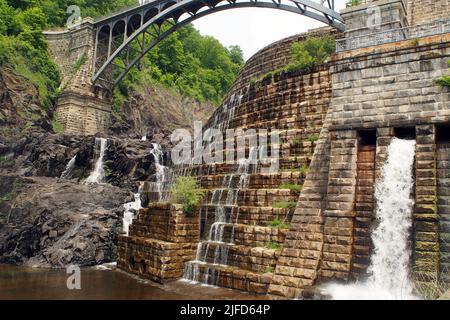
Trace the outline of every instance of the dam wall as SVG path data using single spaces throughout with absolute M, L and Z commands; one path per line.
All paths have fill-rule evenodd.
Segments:
M 377 225 L 375 187 L 388 156 L 388 147 L 395 138 L 415 140 L 414 181 L 412 227 L 410 231 L 410 274 L 416 280 L 430 283 L 434 278 L 448 281 L 449 251 L 448 163 L 449 159 L 450 97 L 449 87 L 440 87 L 434 80 L 449 74 L 450 46 L 450 30 L 446 31 L 444 23 L 438 32 L 430 23 L 411 30 L 421 31 L 400 39 L 392 38 L 389 22 L 381 33 L 382 41 L 338 50 L 325 64 L 307 72 L 280 72 L 268 77 L 264 75 L 289 63 L 291 44 L 308 36 L 304 34 L 283 40 L 262 50 L 248 61 L 223 104 L 214 114 L 206 126 L 227 129 L 277 129 L 280 134 L 280 167 L 278 172 L 266 173 L 232 164 L 223 163 L 192 165 L 183 169 L 182 173 L 196 177 L 206 191 L 206 197 L 198 209 L 198 242 L 195 257 L 184 263 L 183 277 L 191 281 L 270 295 L 275 298 L 310 298 L 318 285 L 332 281 L 349 282 L 369 278 L 373 253 L 372 232 Z M 421 22 L 419 12 L 400 0 L 380 0 L 386 7 L 402 8 L 399 27 L 403 27 L 412 21 Z M 139 235 L 140 241 L 152 243 L 162 237 L 155 232 L 145 232 Z M 119 253 L 121 261 L 136 261 L 132 250 Z M 366 13 L 356 7 L 347 11 L 348 17 L 362 22 L 353 12 Z M 339 38 L 366 30 L 356 26 L 345 35 L 333 35 Z M 311 31 L 311 35 L 324 34 L 324 29 Z M 437 12 L 431 20 L 443 18 Z M 122 241 L 129 242 L 133 240 L 123 236 Z

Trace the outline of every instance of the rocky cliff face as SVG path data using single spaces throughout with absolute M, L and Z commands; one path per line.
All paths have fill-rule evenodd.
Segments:
M 163 89 L 150 89 L 140 94 L 135 94 L 124 107 L 121 125 L 116 121 L 112 126 L 104 159 L 105 183 L 100 185 L 87 185 L 83 183 L 96 165 L 95 137 L 84 137 L 52 133 L 52 110 L 45 109 L 41 104 L 38 90 L 25 79 L 14 74 L 11 70 L 3 68 L 0 73 L 0 263 L 27 264 L 27 265 L 60 267 L 70 264 L 77 264 L 83 266 L 115 261 L 116 236 L 122 231 L 123 204 L 131 201 L 141 181 L 151 181 L 155 179 L 155 168 L 152 142 L 161 144 L 167 155 L 171 145 L 165 136 L 175 127 L 189 127 L 188 120 L 192 113 L 186 111 L 195 108 L 201 108 L 199 104 L 187 101 Z M 60 178 L 70 160 L 76 156 L 74 166 L 66 180 Z M 148 140 L 140 141 L 145 134 Z
M 35 133 L 3 148 L 0 165 L 0 262 L 44 266 L 64 266 L 69 264 L 90 265 L 107 262 L 115 261 L 116 235 L 122 231 L 123 204 L 132 201 L 140 181 L 151 181 L 154 177 L 155 169 L 151 143 L 138 140 L 109 139 L 104 164 L 106 175 L 104 184 L 94 185 L 87 185 L 83 183 L 94 167 L 96 161 L 94 137 L 83 137 L 59 135 L 44 133 Z M 76 155 L 76 159 L 73 170 L 67 180 L 59 178 L 66 168 L 67 163 Z
M 153 137 L 157 141 L 169 136 L 176 129 L 183 128 L 192 129 L 195 120 L 206 122 L 217 107 L 210 103 L 201 103 L 189 97 L 184 97 L 177 93 L 168 90 L 159 86 L 149 84 L 138 91 L 133 92 L 130 99 L 124 103 L 120 112 L 113 115 L 110 130 L 115 136 L 137 138 L 144 136 Z
M 52 127 L 51 124 L 52 110 L 47 110 L 41 106 L 38 90 L 28 81 L 14 73 L 11 69 L 4 68 L 0 70 L 0 143 L 6 143 L 14 141 L 25 134 L 31 132 L 35 132 L 50 131 Z

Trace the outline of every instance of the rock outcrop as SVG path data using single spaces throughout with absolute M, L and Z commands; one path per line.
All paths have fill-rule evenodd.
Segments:
M 119 113 L 113 113 L 112 122 L 110 128 L 110 132 L 116 136 L 132 138 L 140 138 L 143 136 L 154 137 L 156 141 L 169 137 L 174 130 L 182 128 L 193 129 L 194 120 L 206 122 L 217 107 L 210 103 L 201 103 L 191 98 L 186 97 L 159 86 L 149 84 L 137 91 L 132 91 L 131 96 L 123 105 Z
M 122 204 L 131 200 L 131 193 L 110 185 L 85 185 L 72 182 L 61 182 L 56 179 L 40 177 L 27 178 L 14 176 L 1 176 L 0 231 L 0 263 L 22 264 L 35 266 L 62 267 L 71 264 L 86 266 L 94 265 L 114 261 L 116 256 L 116 238 L 121 229 Z
M 22 77 L 16 74 L 11 69 L 3 68 L 0 71 L 0 143 L 12 142 L 26 134 L 32 132 L 42 132 L 52 130 L 51 118 L 52 116 L 52 110 L 48 110 L 41 105 L 37 88 L 33 84 Z

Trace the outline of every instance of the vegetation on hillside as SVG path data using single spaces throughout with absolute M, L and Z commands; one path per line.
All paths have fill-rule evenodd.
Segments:
M 96 1 L 76 0 L 0 0 L 0 45 L 0 67 L 8 67 L 13 69 L 15 73 L 25 78 L 35 85 L 39 92 L 39 97 L 43 106 L 48 108 L 57 94 L 57 89 L 60 83 L 60 74 L 58 68 L 49 57 L 47 45 L 41 32 L 46 28 L 57 26 L 64 26 L 69 16 L 66 9 L 71 5 L 78 5 L 81 9 L 81 15 L 99 16 L 119 7 L 137 3 L 135 0 L 100 0 Z
M 292 59 L 290 64 L 287 66 L 288 71 L 309 70 L 318 65 L 323 64 L 336 49 L 335 39 L 330 36 L 323 36 L 321 37 L 308 37 L 305 41 L 292 43 L 291 51 Z
M 160 84 L 168 88 L 173 89 L 184 95 L 194 98 L 201 102 L 209 101 L 218 105 L 231 86 L 244 62 L 242 50 L 237 46 L 226 48 L 217 40 L 209 36 L 203 36 L 190 24 L 171 35 L 153 49 L 144 57 L 140 67 L 132 69 L 125 79 L 120 83 L 115 94 L 115 110 L 119 109 L 132 90 L 139 91 L 142 86 L 149 83 Z M 163 31 L 169 26 L 163 25 Z M 152 39 L 146 39 L 147 44 Z
M 115 94 L 116 100 L 116 111 L 129 96 L 130 88 L 138 90 L 143 85 L 149 83 L 159 84 L 200 101 L 209 101 L 218 104 L 231 85 L 244 61 L 241 49 L 237 47 L 224 48 L 215 38 L 203 36 L 190 25 L 173 34 L 150 52 L 141 64 L 139 69 L 135 68 L 121 84 Z M 68 7 L 72 5 L 80 6 L 82 17 L 94 17 L 102 16 L 118 9 L 137 4 L 138 0 L 98 0 L 94 1 L 76 0 L 0 0 L 0 67 L 8 66 L 31 82 L 38 88 L 42 104 L 48 107 L 57 94 L 61 79 L 58 68 L 50 59 L 42 33 L 45 28 L 64 26 L 71 14 L 66 12 Z
M 47 52 L 47 47 L 42 35 L 42 31 L 47 24 L 47 18 L 43 11 L 37 7 L 26 7 L 22 1 L 15 1 L 23 7 L 19 9 L 10 6 L 6 0 L 0 0 L 0 34 L 0 68 L 7 65 L 15 70 L 15 72 L 24 77 L 34 84 L 38 89 L 41 101 L 44 106 L 48 107 L 51 99 L 55 93 L 59 83 L 59 73 L 57 68 L 51 61 Z

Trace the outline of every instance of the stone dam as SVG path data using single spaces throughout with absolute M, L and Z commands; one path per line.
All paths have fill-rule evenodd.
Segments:
M 191 215 L 184 214 L 179 205 L 164 202 L 150 192 L 142 191 L 151 201 L 139 210 L 129 229 L 129 234 L 119 236 L 118 267 L 128 272 L 159 282 L 182 279 L 279 298 L 314 298 L 322 284 L 363 282 L 373 274 L 372 257 L 381 249 L 374 246 L 373 233 L 380 221 L 375 189 L 390 155 L 387 151 L 396 139 L 414 141 L 411 194 L 411 224 L 406 237 L 408 268 L 416 283 L 426 285 L 436 280 L 450 283 L 450 116 L 450 89 L 436 84 L 435 79 L 449 74 L 450 46 L 450 5 L 448 1 L 409 0 L 370 0 L 342 11 L 348 29 L 343 33 L 325 27 L 282 40 L 263 49 L 247 62 L 221 106 L 205 126 L 211 128 L 248 130 L 261 128 L 279 131 L 279 171 L 268 173 L 249 160 L 257 159 L 262 150 L 247 148 L 248 161 L 236 163 L 197 164 L 172 168 L 174 173 L 195 176 L 207 192 L 204 200 Z M 331 35 L 337 39 L 337 51 L 326 63 L 307 72 L 274 72 L 290 63 L 292 43 L 317 35 Z M 107 103 L 101 102 L 97 119 L 87 107 L 85 125 L 99 132 L 108 115 Z M 367 28 L 368 8 L 373 2 L 380 8 L 382 24 L 376 32 Z M 71 96 L 68 92 L 61 103 L 59 114 L 68 131 L 77 132 L 68 113 Z M 83 70 L 71 81 L 83 83 Z M 91 99 L 105 100 L 91 92 Z M 72 90 L 85 90 L 75 85 Z

